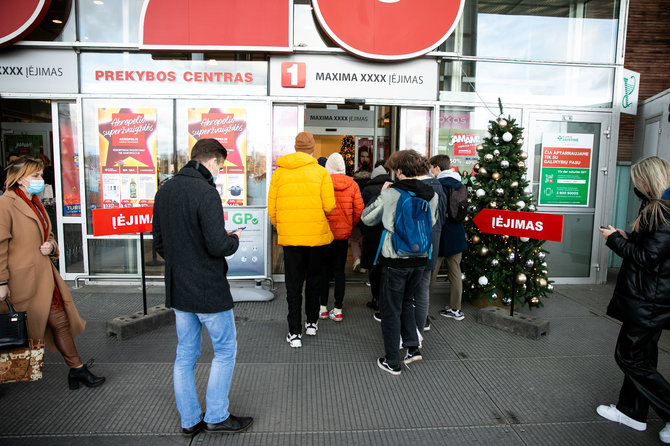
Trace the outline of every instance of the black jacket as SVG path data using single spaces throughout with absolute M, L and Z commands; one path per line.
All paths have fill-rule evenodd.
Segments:
M 374 260 L 381 238 L 382 233 L 384 228 L 382 224 L 374 226 L 368 226 L 361 224 L 362 241 L 361 246 L 361 267 L 368 269 L 372 269 Z M 370 179 L 361 190 L 361 195 L 366 206 L 375 200 L 380 195 L 383 184 L 388 181 L 392 182 L 390 175 L 382 174 Z
M 191 161 L 173 178 L 165 182 L 158 191 L 155 197 L 153 221 L 153 238 L 155 249 L 165 259 L 166 307 L 172 307 L 182 311 L 196 313 L 212 313 L 225 311 L 233 308 L 233 301 L 226 275 L 228 268 L 225 257 L 236 252 L 239 241 L 237 236 L 229 236 L 225 228 L 221 201 L 208 170 L 198 163 Z
M 665 225 L 652 232 L 630 233 L 627 240 L 616 231 L 607 238 L 607 246 L 623 259 L 613 296 L 607 310 L 607 314 L 623 322 L 629 323 L 650 328 L 670 328 L 670 225 Z
M 448 199 L 441 183 L 435 178 L 427 178 L 420 181 L 431 187 L 438 196 L 438 218 L 432 228 L 432 248 L 431 255 L 426 264 L 426 270 L 434 270 L 436 265 L 440 245 L 440 241 L 443 224 L 447 217 L 447 207 Z

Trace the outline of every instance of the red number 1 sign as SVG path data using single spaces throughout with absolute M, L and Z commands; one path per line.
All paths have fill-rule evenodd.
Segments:
M 286 62 L 281 64 L 281 86 L 289 88 L 305 88 L 306 71 L 306 67 L 305 63 L 299 62 Z

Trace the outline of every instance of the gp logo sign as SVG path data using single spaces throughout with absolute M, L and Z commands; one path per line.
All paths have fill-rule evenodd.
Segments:
M 403 60 L 418 57 L 432 50 L 449 37 L 461 16 L 465 0 L 312 0 L 315 13 L 320 24 L 329 37 L 345 50 L 363 58 L 378 60 Z
M 258 219 L 254 217 L 252 213 L 233 213 L 231 219 L 234 224 L 241 224 L 246 225 L 250 224 L 255 225 L 259 223 Z

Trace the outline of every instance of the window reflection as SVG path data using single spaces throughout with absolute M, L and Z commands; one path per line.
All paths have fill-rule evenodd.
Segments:
M 616 0 L 600 0 L 565 2 L 541 2 L 525 0 L 480 0 L 478 1 L 466 1 L 461 21 L 453 35 L 440 47 L 440 51 L 453 52 L 470 56 L 599 63 L 613 63 L 615 59 L 620 1 Z
M 140 19 L 144 0 L 78 0 L 78 21 L 79 41 L 84 42 L 123 43 L 139 44 L 139 31 Z
M 611 107 L 614 82 L 614 69 L 597 67 L 581 67 L 553 65 L 498 63 L 492 62 L 471 62 L 467 67 L 459 62 L 442 61 L 441 90 L 455 93 L 442 93 L 440 100 L 459 99 L 478 101 L 478 96 L 470 92 L 476 91 L 485 101 L 495 102 L 499 96 L 504 103 L 514 103 L 600 107 Z M 467 95 L 458 95 L 463 92 L 468 92 Z

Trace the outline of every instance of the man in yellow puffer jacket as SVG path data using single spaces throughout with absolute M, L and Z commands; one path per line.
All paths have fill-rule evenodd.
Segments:
M 301 347 L 302 325 L 302 289 L 305 282 L 305 312 L 306 318 L 305 335 L 316 335 L 318 328 L 319 296 L 322 280 L 328 280 L 321 274 L 321 265 L 328 245 L 332 242 L 333 238 L 326 215 L 334 209 L 336 205 L 332 180 L 326 169 L 320 166 L 312 156 L 315 148 L 314 136 L 307 132 L 301 132 L 296 137 L 295 147 L 296 153 L 283 156 L 276 161 L 278 167 L 272 176 L 268 197 L 268 210 L 271 223 L 276 227 L 278 234 L 278 244 L 283 246 L 285 271 L 285 283 L 287 291 L 289 333 L 286 339 L 291 347 Z

